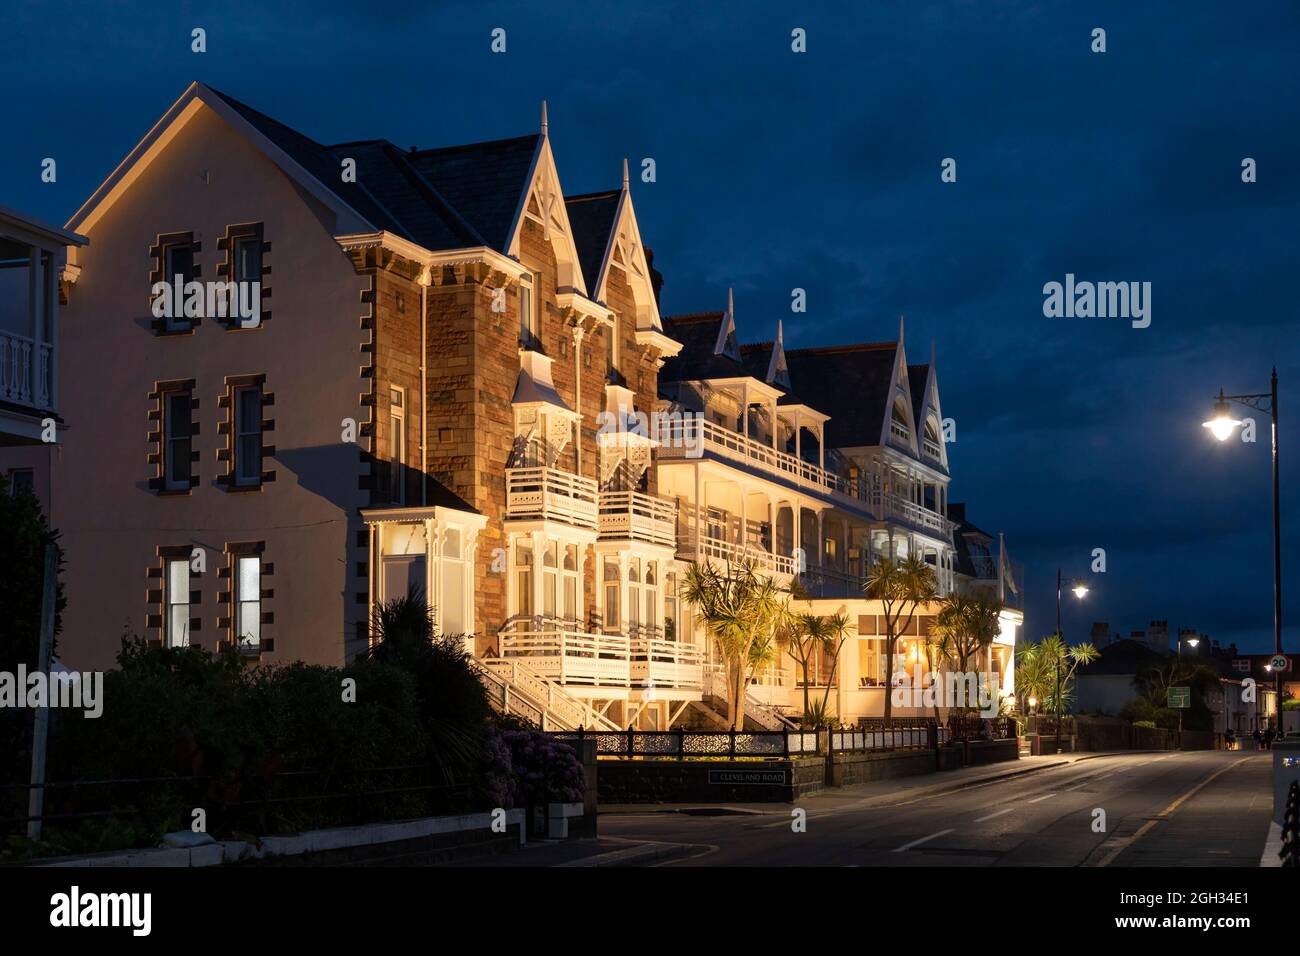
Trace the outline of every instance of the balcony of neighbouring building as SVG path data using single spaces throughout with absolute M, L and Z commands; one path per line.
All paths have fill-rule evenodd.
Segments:
M 554 521 L 594 531 L 599 525 L 600 494 L 595 480 L 553 467 L 531 466 L 506 469 L 506 508 L 505 517 L 507 521 Z
M 659 691 L 698 694 L 702 681 L 702 652 L 692 644 L 665 639 L 661 633 L 639 628 L 633 635 L 584 632 L 578 623 L 546 618 L 512 620 L 500 633 L 501 658 L 521 660 L 532 670 L 564 686 L 572 694 L 600 696 L 613 690 L 631 692 L 651 688 Z
M 599 498 L 599 536 L 603 539 L 641 541 L 671 548 L 676 546 L 677 502 L 637 491 L 601 491 Z
M 61 279 L 75 277 L 76 269 L 65 265 L 67 247 L 86 245 L 85 237 L 34 221 L 0 206 L 0 444 L 33 443 L 44 439 L 42 422 L 58 409 L 58 311 Z
M 870 509 L 875 516 L 882 520 L 902 523 L 945 540 L 950 540 L 955 523 L 937 512 L 893 492 L 873 490 L 868 495 Z

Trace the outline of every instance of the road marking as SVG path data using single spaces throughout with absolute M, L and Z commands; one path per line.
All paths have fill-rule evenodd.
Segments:
M 1180 796 L 1154 817 L 1150 819 L 1139 828 L 1132 837 L 1116 846 L 1110 853 L 1096 864 L 1099 867 L 1105 867 L 1115 860 L 1119 855 L 1138 841 L 1158 823 L 1171 817 L 1181 805 L 1221 775 L 1245 762 L 1251 758 L 1243 758 L 1221 768 Z
M 898 853 L 906 851 L 914 847 L 947 834 L 953 832 L 954 828 L 949 828 L 937 832 L 930 835 L 913 841 L 896 848 L 892 852 Z
M 1037 803 L 1055 796 L 1057 794 L 1053 792 L 1054 793 L 1048 793 L 1038 797 L 1031 800 L 1025 801 L 1029 804 Z
M 976 819 L 972 822 L 982 822 L 1012 812 L 1016 808 L 1012 807 L 1009 807 Z

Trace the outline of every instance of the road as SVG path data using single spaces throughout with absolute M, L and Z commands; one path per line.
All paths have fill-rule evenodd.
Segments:
M 659 866 L 792 865 L 859 866 L 1259 866 L 1268 831 L 1271 812 L 1271 764 L 1269 754 L 1230 752 L 1108 755 L 943 794 L 925 796 L 861 797 L 849 789 L 810 796 L 793 805 L 757 805 L 706 815 L 679 812 L 601 813 L 601 838 L 689 845 L 678 858 L 655 862 Z M 806 828 L 795 833 L 796 811 L 806 812 Z

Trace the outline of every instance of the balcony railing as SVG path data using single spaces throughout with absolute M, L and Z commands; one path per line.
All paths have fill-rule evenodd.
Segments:
M 595 529 L 598 523 L 598 487 L 595 480 L 553 468 L 537 466 L 506 469 L 506 518 L 517 520 L 536 519 L 555 520 L 580 527 Z
M 673 501 L 634 491 L 606 491 L 599 495 L 599 534 L 602 538 L 639 540 L 670 547 L 676 546 L 677 503 Z
M 679 544 L 679 553 L 691 560 L 713 559 L 731 564 L 750 563 L 763 570 L 792 575 L 798 573 L 798 560 L 792 556 L 773 554 L 769 551 L 706 535 L 700 537 L 698 555 L 694 534 L 683 531 Z
M 725 457 L 731 458 L 807 487 L 856 499 L 860 498 L 855 489 L 857 483 L 841 477 L 819 466 L 710 421 L 697 417 L 664 419 L 660 424 L 658 458 L 690 458 L 691 449 L 704 445 Z
M 870 493 L 870 506 L 872 511 L 878 518 L 899 520 L 925 530 L 938 532 L 941 537 L 950 537 L 955 524 L 944 516 L 894 493 L 874 490 Z
M 630 638 L 624 635 L 586 633 L 558 622 L 545 621 L 537 628 L 519 621 L 500 634 L 501 657 L 507 660 L 520 659 L 532 670 L 566 687 L 673 688 L 698 690 L 702 681 L 702 653 L 691 644 L 650 638 Z
M 51 388 L 53 365 L 53 347 L 48 343 L 36 343 L 33 339 L 10 332 L 0 331 L 0 400 L 28 406 L 36 409 L 49 410 L 53 408 Z

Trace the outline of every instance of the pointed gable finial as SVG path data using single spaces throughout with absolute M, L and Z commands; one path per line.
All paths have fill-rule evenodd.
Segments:
M 787 360 L 785 355 L 783 341 L 783 321 L 779 319 L 777 336 L 772 351 L 766 376 L 766 381 L 788 390 L 791 388 L 791 384 Z
M 904 340 L 904 314 L 900 314 L 898 341 L 901 346 Z
M 547 103 L 545 99 L 541 102 L 541 115 L 540 132 L 543 137 L 548 136 L 548 124 Z
M 629 188 L 629 170 L 628 159 L 624 156 L 622 164 L 622 189 L 626 192 Z
M 719 326 L 719 331 L 714 350 L 714 355 L 723 355 L 736 361 L 740 361 L 740 356 L 737 341 L 734 313 L 734 294 L 733 289 L 729 288 L 727 311 Z

